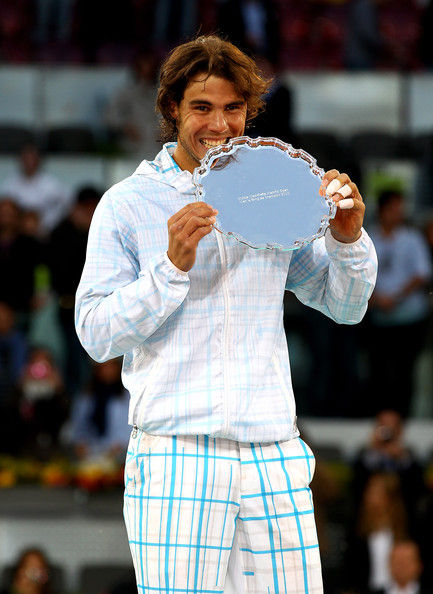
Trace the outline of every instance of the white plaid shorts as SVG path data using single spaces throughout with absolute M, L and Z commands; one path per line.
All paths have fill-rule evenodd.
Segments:
M 299 437 L 289 441 L 266 444 L 244 443 L 205 436 L 152 436 L 134 428 L 129 444 L 125 470 L 124 515 L 139 593 L 193 594 L 223 593 L 228 566 L 237 594 L 323 594 L 320 558 L 310 485 L 316 462 L 310 449 Z

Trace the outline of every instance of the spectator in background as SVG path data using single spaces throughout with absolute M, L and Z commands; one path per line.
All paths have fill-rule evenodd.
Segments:
M 420 582 L 420 578 L 422 574 L 423 568 L 418 545 L 413 540 L 403 540 L 403 541 L 395 543 L 392 549 L 390 557 L 390 565 L 391 581 L 390 585 L 387 589 L 383 590 L 383 594 L 426 594 L 432 591 L 423 589 Z
M 71 199 L 71 195 L 60 182 L 50 175 L 41 171 L 41 155 L 36 145 L 26 145 L 21 151 L 19 159 L 20 171 L 13 176 L 5 180 L 0 189 L 3 194 L 12 198 L 24 210 L 36 211 L 40 218 L 40 232 L 42 236 L 47 235 L 69 210 Z
M 31 0 L 2 0 L 0 3 L 0 53 L 2 62 L 22 63 L 30 61 L 32 57 L 31 30 L 33 22 L 33 8 Z
M 292 127 L 292 94 L 290 89 L 280 77 L 274 65 L 267 58 L 259 58 L 255 60 L 266 79 L 273 79 L 272 84 L 265 97 L 266 109 L 256 117 L 248 134 L 253 137 L 261 136 L 268 137 L 276 137 L 288 143 L 295 144 Z
M 66 385 L 69 393 L 73 394 L 83 387 L 83 383 L 89 376 L 89 368 L 88 359 L 78 340 L 75 329 L 74 320 L 75 293 L 80 279 L 85 260 L 88 233 L 93 215 L 102 193 L 94 187 L 83 187 L 78 192 L 70 213 L 53 231 L 48 242 L 48 253 L 47 258 L 50 271 L 52 288 L 58 298 L 58 308 L 59 320 L 67 353 L 64 373 Z
M 19 207 L 8 197 L 2 197 L 0 201 L 0 300 L 9 304 L 17 312 L 19 326 L 26 326 L 30 311 L 33 305 L 35 293 L 35 279 L 37 268 L 45 261 L 45 253 L 43 245 L 38 239 L 25 235 L 21 230 L 23 214 Z
M 393 546 L 397 541 L 407 538 L 407 515 L 400 489 L 398 476 L 391 474 L 379 473 L 369 477 L 362 495 L 361 504 L 355 516 L 357 524 L 349 528 L 347 544 L 347 553 L 344 567 L 346 587 L 351 591 L 357 592 L 376 591 L 389 587 L 391 580 L 389 568 L 389 558 Z
M 36 18 L 35 39 L 38 45 L 43 45 L 53 41 L 64 44 L 69 40 L 71 32 L 72 14 L 73 10 L 74 0 L 35 0 L 36 14 Z
M 76 452 L 79 458 L 89 458 L 106 454 L 116 456 L 120 453 L 123 458 L 130 436 L 130 428 L 128 424 L 128 416 L 129 396 L 123 387 L 121 380 L 121 359 L 112 359 L 100 364 L 94 363 L 91 381 L 87 390 L 76 396 L 73 403 L 71 415 L 71 439 Z
M 160 50 L 165 51 L 177 43 L 193 36 L 197 26 L 198 0 L 159 0 L 155 5 L 153 33 L 153 44 Z
M 6 585 L 5 589 L 1 590 L 0 594 L 55 594 L 52 584 L 50 565 L 46 556 L 39 548 L 30 548 L 24 550 L 20 555 L 12 572 L 10 583 Z
M 238 46 L 249 54 L 264 56 L 272 62 L 278 60 L 280 45 L 280 39 L 277 16 L 273 0 L 218 0 L 218 29 L 229 38 L 231 42 Z
M 369 348 L 372 386 L 371 397 L 378 410 L 388 408 L 396 410 L 404 417 L 409 414 L 413 391 L 415 364 L 424 344 L 426 325 L 429 313 L 429 302 L 427 292 L 427 287 L 431 277 L 431 262 L 426 242 L 421 232 L 404 225 L 404 200 L 402 194 L 392 191 L 386 191 L 381 194 L 378 200 L 378 223 L 370 232 L 377 252 L 379 265 L 376 288 L 370 301 L 371 334 Z
M 355 70 L 367 70 L 376 68 L 380 63 L 381 59 L 390 53 L 397 51 L 397 44 L 392 46 L 386 41 L 380 29 L 379 22 L 379 7 L 391 0 L 351 0 L 349 7 L 348 20 L 345 49 L 345 63 L 347 68 Z
M 36 347 L 31 350 L 18 386 L 17 403 L 21 420 L 21 439 L 23 446 L 23 453 L 45 459 L 53 455 L 59 445 L 59 433 L 67 417 L 68 409 L 63 379 L 50 353 L 45 349 Z
M 6 398 L 10 395 L 20 376 L 26 360 L 27 346 L 25 336 L 16 328 L 14 311 L 11 306 L 3 302 L 0 302 L 0 406 Z
M 156 60 L 151 52 L 138 55 L 132 64 L 131 77 L 127 84 L 114 95 L 107 108 L 106 120 L 109 127 L 118 137 L 120 146 L 124 151 L 144 158 L 154 154 L 157 147 L 157 118 L 154 110 L 156 91 Z
M 422 500 L 425 494 L 425 487 L 423 479 L 423 471 L 411 450 L 403 442 L 403 424 L 401 416 L 398 412 L 391 410 L 382 410 L 376 417 L 369 445 L 361 449 L 355 460 L 353 468 L 354 481 L 353 486 L 354 497 L 357 498 L 364 490 L 365 486 L 372 475 L 385 472 L 394 474 L 399 478 L 402 494 L 408 514 L 409 525 L 412 530 L 415 526 L 420 512 Z
M 15 326 L 15 315 L 13 309 L 6 303 L 0 301 L 0 453 L 16 454 L 20 438 L 17 434 L 17 428 L 19 420 L 13 398 L 15 388 L 20 377 L 26 360 L 27 346 L 25 337 Z

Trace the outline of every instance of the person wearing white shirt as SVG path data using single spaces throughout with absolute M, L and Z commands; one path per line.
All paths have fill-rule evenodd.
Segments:
M 404 224 L 404 198 L 399 192 L 387 191 L 381 194 L 378 203 L 379 223 L 370 230 L 378 256 L 379 265 L 376 286 L 371 302 L 370 317 L 373 331 L 369 343 L 372 371 L 372 383 L 371 398 L 376 408 L 373 413 L 386 409 L 397 410 L 403 417 L 407 417 L 410 411 L 413 389 L 415 364 L 424 342 L 429 306 L 427 287 L 431 277 L 432 269 L 427 243 L 419 231 Z
M 33 145 L 26 145 L 20 152 L 20 171 L 11 177 L 6 179 L 1 187 L 1 193 L 10 196 L 23 210 L 35 212 L 39 215 L 41 235 L 45 236 L 67 215 L 72 201 L 72 193 L 57 179 L 41 170 L 41 158 L 37 147 Z

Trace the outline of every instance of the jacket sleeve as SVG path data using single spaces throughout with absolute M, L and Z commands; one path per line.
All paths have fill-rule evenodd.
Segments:
M 156 331 L 183 302 L 189 290 L 189 278 L 188 274 L 175 268 L 168 258 L 166 252 L 150 257 L 145 269 L 140 270 L 137 254 L 137 247 L 132 223 L 116 213 L 108 192 L 103 197 L 95 212 L 89 232 L 86 261 L 76 295 L 75 318 L 77 334 L 83 346 L 92 358 L 100 362 L 125 354 L 143 342 Z
M 302 303 L 320 311 L 338 323 L 349 324 L 355 324 L 361 321 L 367 309 L 367 305 L 375 284 L 377 272 L 377 258 L 375 248 L 367 233 L 363 228 L 361 237 L 355 242 L 351 244 L 346 244 L 336 241 L 328 230 L 325 236 L 294 252 L 290 265 L 285 289 L 292 291 Z

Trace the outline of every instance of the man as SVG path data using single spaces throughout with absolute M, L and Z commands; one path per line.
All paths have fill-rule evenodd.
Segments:
M 79 281 L 85 260 L 88 234 L 93 214 L 101 196 L 101 192 L 97 188 L 90 186 L 84 186 L 77 193 L 69 215 L 56 226 L 50 236 L 48 244 L 48 262 L 51 278 L 51 286 L 56 295 L 58 306 L 58 320 L 66 350 L 68 355 L 64 364 L 64 376 L 69 393 L 73 395 L 83 389 L 84 385 L 89 379 L 91 370 L 88 358 L 81 347 L 75 331 L 74 320 L 75 291 Z
M 13 176 L 5 180 L 1 189 L 3 194 L 11 197 L 23 210 L 34 211 L 39 215 L 40 223 L 39 235 L 46 236 L 67 213 L 71 203 L 71 195 L 60 182 L 47 173 L 41 171 L 41 158 L 38 148 L 33 145 L 26 145 L 21 150 L 19 159 L 20 171 Z
M 195 201 L 191 174 L 209 148 L 243 134 L 246 123 L 258 113 L 267 86 L 253 61 L 229 43 L 210 35 L 176 47 L 162 66 L 157 106 L 163 117 L 163 134 L 176 137 L 178 142 L 166 144 L 153 163 L 144 161 L 133 176 L 111 189 L 101 200 L 91 225 L 87 259 L 77 296 L 76 326 L 83 345 L 100 362 L 123 354 L 123 380 L 131 395 L 129 422 L 134 426 L 127 454 L 124 514 L 140 592 L 223 592 L 229 557 L 237 592 L 322 592 L 320 560 L 309 485 L 314 469 L 314 455 L 299 437 L 283 323 L 283 295 L 287 287 L 303 301 L 341 322 L 356 323 L 363 316 L 375 279 L 376 261 L 374 249 L 362 226 L 364 207 L 357 188 L 344 173 L 328 172 L 325 183 L 331 195 L 344 184 L 354 208 L 339 211 L 328 237 L 293 253 L 274 250 L 257 251 L 213 231 L 216 212 L 211 205 Z
M 107 123 L 116 136 L 122 149 L 126 152 L 135 155 L 139 153 L 153 156 L 157 142 L 156 118 L 152 116 L 154 111 L 155 97 L 156 60 L 154 55 L 150 53 L 144 53 L 137 56 L 132 65 L 132 75 L 130 79 L 113 97 L 110 101 L 107 109 L 106 118 Z
M 359 501 L 371 476 L 378 473 L 389 473 L 398 476 L 409 522 L 410 529 L 414 528 L 419 520 L 420 512 L 422 508 L 421 504 L 426 493 L 423 477 L 423 470 L 412 451 L 405 442 L 404 435 L 404 425 L 400 414 L 392 410 L 382 410 L 376 416 L 369 444 L 362 448 L 355 457 L 353 469 L 353 495 L 355 501 Z
M 390 559 L 391 584 L 385 591 L 386 594 L 423 594 L 427 594 L 427 590 L 423 589 L 420 583 L 420 578 L 423 571 L 423 567 L 418 546 L 414 541 L 406 540 L 395 544 L 391 552 Z
M 404 200 L 401 193 L 390 190 L 382 192 L 378 200 L 378 224 L 370 231 L 377 250 L 379 262 L 377 284 L 371 304 L 372 341 L 370 351 L 373 389 L 371 395 L 376 411 L 387 408 L 395 409 L 405 418 L 409 414 L 412 402 L 416 361 L 424 345 L 430 307 L 427 289 L 431 277 L 432 269 L 426 241 L 419 231 L 404 224 Z

